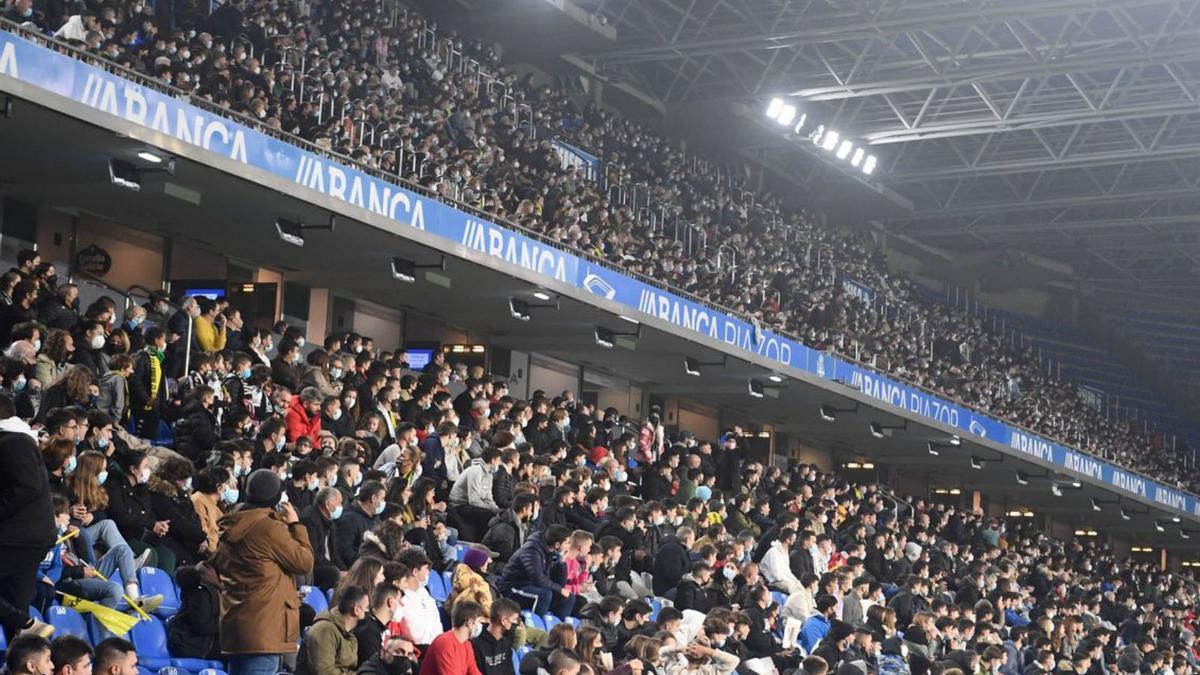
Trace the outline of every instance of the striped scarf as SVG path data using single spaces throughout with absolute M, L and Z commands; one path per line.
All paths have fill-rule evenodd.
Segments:
M 150 395 L 144 409 L 147 410 L 152 410 L 154 405 L 157 400 L 162 378 L 162 360 L 161 351 L 152 348 L 147 350 L 148 362 L 150 373 L 149 391 Z

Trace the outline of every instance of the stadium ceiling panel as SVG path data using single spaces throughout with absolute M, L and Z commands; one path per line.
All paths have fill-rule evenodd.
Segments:
M 1123 281 L 1145 288 L 1200 276 L 1200 197 L 1200 0 L 594 0 L 583 4 L 616 24 L 620 38 L 611 48 L 573 55 L 643 87 L 667 104 L 725 101 L 760 104 L 773 96 L 791 96 L 849 135 L 869 143 L 882 160 L 878 180 L 915 203 L 912 213 L 899 213 L 884 224 L 887 230 L 950 249 L 1023 248 L 1056 256 L 1095 281 Z

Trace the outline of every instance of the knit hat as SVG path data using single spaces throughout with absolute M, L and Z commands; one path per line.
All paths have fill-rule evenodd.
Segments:
M 282 482 L 276 473 L 267 469 L 259 469 L 252 472 L 247 479 L 245 492 L 247 504 L 254 507 L 273 507 L 279 502 L 283 489 Z
M 854 628 L 849 623 L 835 619 L 831 624 L 827 637 L 830 643 L 836 643 L 849 637 L 854 634 Z
M 703 501 L 707 502 L 711 498 L 712 494 L 712 489 L 705 485 L 701 485 L 696 488 L 695 496 Z
M 488 554 L 484 551 L 478 548 L 470 547 L 464 552 L 463 562 L 473 570 L 480 571 L 489 558 Z

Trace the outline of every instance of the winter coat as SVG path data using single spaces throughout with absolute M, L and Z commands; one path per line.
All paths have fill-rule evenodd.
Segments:
M 365 513 L 356 501 L 345 506 L 342 517 L 338 519 L 334 533 L 339 556 L 344 561 L 351 561 L 356 559 L 358 550 L 362 543 L 364 535 L 375 526 L 377 521 L 373 515 Z
M 297 660 L 296 675 L 354 675 L 358 662 L 357 640 L 354 633 L 345 629 L 343 615 L 335 608 L 319 613 L 305 636 L 301 651 Z
M 212 568 L 204 565 L 177 567 L 175 579 L 179 586 L 181 603 L 179 611 L 168 624 L 168 643 L 170 653 L 177 658 L 220 659 L 219 640 L 220 593 L 216 575 Z
M 493 500 L 502 509 L 507 509 L 511 506 L 513 498 L 513 489 L 517 480 L 512 473 L 505 467 L 501 467 L 493 476 L 492 487 Z
M 148 486 L 141 483 L 130 483 L 125 472 L 114 469 L 103 486 L 108 494 L 109 504 L 106 513 L 115 523 L 126 540 L 143 540 L 158 520 L 154 511 Z
M 691 560 L 687 550 L 675 535 L 671 534 L 666 537 L 660 547 L 654 564 L 653 579 L 653 588 L 655 595 L 662 596 L 679 584 L 685 574 L 689 573 L 691 569 Z
M 299 621 L 300 600 L 293 575 L 305 575 L 312 571 L 314 559 L 306 528 L 299 523 L 285 524 L 281 515 L 268 508 L 242 508 L 221 518 L 221 540 L 212 562 L 219 573 L 222 588 L 220 631 L 221 651 L 225 654 L 276 654 L 295 653 L 300 638 Z
M 191 565 L 201 559 L 199 551 L 201 545 L 208 539 L 189 496 L 174 484 L 152 477 L 149 484 L 151 506 L 158 520 L 166 520 L 170 522 L 169 532 L 166 536 L 149 540 L 164 545 L 175 553 L 178 565 Z
M 539 532 L 531 535 L 506 564 L 498 585 L 502 591 L 531 586 L 548 588 L 557 593 L 563 586 L 551 578 L 551 567 L 554 562 L 554 556 L 545 544 L 543 533 Z
M 301 437 L 308 437 L 314 445 L 318 444 L 321 430 L 321 416 L 319 412 L 311 416 L 305 408 L 303 401 L 298 395 L 291 399 L 285 418 L 287 428 L 286 432 L 288 442 L 294 442 Z
M 485 578 L 466 564 L 460 564 L 455 567 L 452 579 L 452 589 L 445 604 L 447 612 L 452 612 L 453 605 L 460 599 L 475 602 L 482 607 L 485 615 L 490 615 L 490 610 L 493 599 L 493 595 L 491 587 Z
M 681 611 L 690 609 L 706 614 L 712 608 L 707 592 L 689 573 L 678 583 L 674 606 Z
M 488 523 L 488 530 L 481 543 L 498 554 L 498 561 L 507 562 L 514 552 L 521 546 L 523 530 L 516 516 L 511 509 L 505 509 L 494 516 Z
M 335 533 L 337 526 L 333 521 L 327 520 L 315 504 L 300 513 L 300 521 L 306 528 L 314 557 L 314 567 L 322 567 L 333 566 L 340 570 L 348 569 L 337 546 Z
M 220 439 L 216 416 L 214 412 L 203 407 L 199 400 L 193 399 L 186 404 L 181 412 L 181 418 L 176 424 L 176 441 L 175 450 L 198 465 L 203 464 L 209 453 Z
M 26 548 L 49 549 L 56 541 L 56 528 L 49 484 L 49 478 L 36 442 L 31 435 L 22 431 L 0 430 L 0 556 L 6 548 Z M 18 418 L 1 421 L 0 426 L 15 423 L 27 428 Z

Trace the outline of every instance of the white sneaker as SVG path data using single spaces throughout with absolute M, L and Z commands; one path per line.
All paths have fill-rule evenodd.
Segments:
M 146 548 L 135 560 L 135 569 L 139 569 L 145 566 L 153 552 L 153 549 Z
M 17 633 L 16 638 L 35 635 L 47 639 L 54 633 L 55 627 L 34 618 L 31 625 Z

